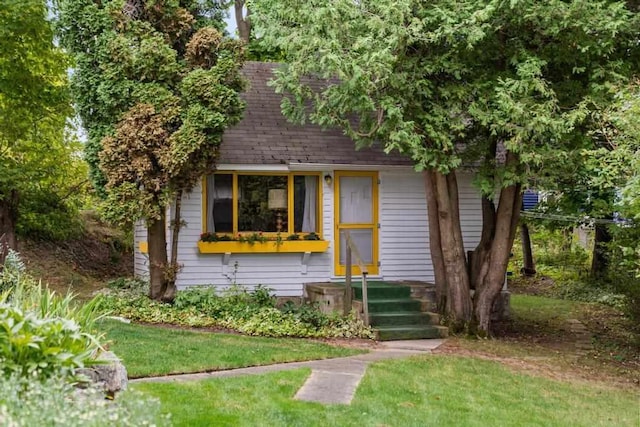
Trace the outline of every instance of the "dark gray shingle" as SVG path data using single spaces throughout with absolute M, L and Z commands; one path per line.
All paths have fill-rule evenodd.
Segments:
M 273 69 L 278 65 L 273 63 L 247 62 L 244 67 L 243 73 L 248 81 L 248 90 L 242 95 L 247 104 L 244 116 L 240 123 L 225 132 L 220 150 L 219 164 L 269 164 L 310 163 L 372 165 L 412 165 L 411 160 L 397 153 L 386 154 L 378 147 L 355 150 L 354 142 L 338 130 L 324 130 L 320 127 L 312 124 L 298 125 L 290 123 L 281 113 L 280 106 L 282 97 L 266 84 L 273 78 Z

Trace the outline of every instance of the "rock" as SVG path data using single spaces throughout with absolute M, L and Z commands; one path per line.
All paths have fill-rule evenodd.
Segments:
M 77 370 L 77 373 L 90 379 L 90 381 L 102 388 L 107 396 L 112 397 L 118 392 L 127 389 L 128 379 L 126 368 L 118 357 L 112 352 L 103 352 L 97 359 L 102 363 Z

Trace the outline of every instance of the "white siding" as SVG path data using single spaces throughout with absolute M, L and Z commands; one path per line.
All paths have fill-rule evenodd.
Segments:
M 260 284 L 274 289 L 278 296 L 301 296 L 304 283 L 332 280 L 334 276 L 334 201 L 333 188 L 322 179 L 322 226 L 323 238 L 331 243 L 326 253 L 312 253 L 305 270 L 302 264 L 303 254 L 231 254 L 227 265 L 223 265 L 224 254 L 200 254 L 197 245 L 202 229 L 202 193 L 200 185 L 182 199 L 182 218 L 185 224 L 181 231 L 179 245 L 179 262 L 183 267 L 178 276 L 177 282 L 179 289 L 197 285 L 212 285 L 223 287 L 236 283 L 250 287 Z M 379 205 L 379 219 L 381 226 L 379 235 L 380 275 L 384 280 L 414 280 L 433 281 L 433 273 L 429 251 L 429 234 L 424 185 L 421 174 L 409 171 L 389 170 L 380 172 Z M 481 228 L 480 197 L 471 184 L 471 174 L 461 174 L 458 179 L 460 190 L 460 212 L 466 250 L 472 250 L 479 240 Z M 136 225 L 136 276 L 148 271 L 147 256 L 139 253 L 138 242 L 146 239 L 146 229 Z
M 186 224 L 181 230 L 179 244 L 179 262 L 183 267 L 178 276 L 177 284 L 179 289 L 197 285 L 212 285 L 223 287 L 236 283 L 250 288 L 260 284 L 273 289 L 278 296 L 302 296 L 303 283 L 329 280 L 332 273 L 332 244 L 326 253 L 311 253 L 305 274 L 302 262 L 303 254 L 275 254 L 271 253 L 261 254 L 232 254 L 227 265 L 223 265 L 224 254 L 200 254 L 196 244 L 202 231 L 202 193 L 200 185 L 190 193 L 184 196 L 182 204 L 182 217 Z M 332 241 L 332 230 L 333 212 L 330 208 L 334 196 L 323 180 L 323 235 L 326 240 Z
M 134 224 L 134 277 L 145 278 L 148 276 L 148 256 L 142 253 L 139 246 L 140 242 L 146 242 L 147 238 L 147 230 L 144 221 L 140 220 Z
M 387 280 L 411 280 L 434 281 L 429 247 L 429 232 L 425 190 L 422 175 L 418 173 L 383 171 L 380 175 L 380 246 L 380 274 Z M 458 174 L 460 205 L 460 213 L 463 236 L 466 250 L 473 250 L 480 239 L 481 223 L 480 196 L 471 184 L 472 176 L 468 174 Z

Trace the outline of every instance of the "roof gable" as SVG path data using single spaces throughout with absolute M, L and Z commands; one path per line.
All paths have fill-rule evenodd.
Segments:
M 267 83 L 273 78 L 273 70 L 279 65 L 274 63 L 247 62 L 242 71 L 248 82 L 248 90 L 241 95 L 247 104 L 242 121 L 225 132 L 220 149 L 219 164 L 284 164 L 307 163 L 367 165 L 412 165 L 411 160 L 397 153 L 385 154 L 379 146 L 357 150 L 353 141 L 338 130 L 324 130 L 319 126 L 311 124 L 299 125 L 291 123 L 282 115 L 280 107 L 282 96 L 276 93 Z

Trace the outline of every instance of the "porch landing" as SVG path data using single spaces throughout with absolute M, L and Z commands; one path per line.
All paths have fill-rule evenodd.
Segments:
M 369 321 L 376 335 L 376 339 L 383 341 L 447 337 L 448 332 L 447 328 L 439 325 L 439 316 L 432 311 L 435 305 L 435 285 L 427 282 L 409 281 L 374 281 L 367 281 L 368 297 Z M 343 310 L 345 297 L 345 283 L 324 282 L 322 283 L 309 283 L 304 286 L 305 297 L 308 301 L 317 303 L 322 311 L 326 312 Z M 353 295 L 353 306 L 358 316 L 363 317 L 362 288 L 361 281 L 356 280 L 352 283 Z

